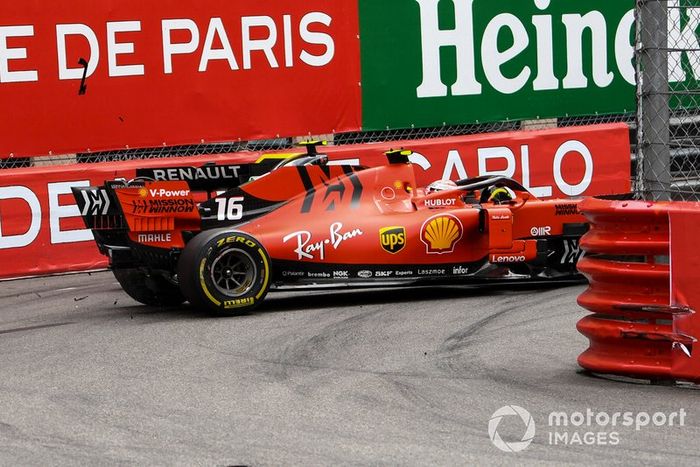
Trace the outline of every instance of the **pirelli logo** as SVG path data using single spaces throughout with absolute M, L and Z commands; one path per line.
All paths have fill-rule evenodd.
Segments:
M 243 307 L 252 305 L 256 302 L 254 297 L 246 297 L 248 298 L 243 298 L 231 300 L 224 301 L 223 304 L 225 309 L 231 309 Z
M 380 231 L 380 242 L 383 249 L 392 254 L 396 254 L 404 248 L 406 244 L 406 232 L 404 227 L 396 226 L 381 228 Z

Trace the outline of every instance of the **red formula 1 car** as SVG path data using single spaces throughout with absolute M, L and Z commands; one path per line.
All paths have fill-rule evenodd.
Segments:
M 414 168 L 409 161 L 410 151 L 389 151 L 387 165 L 373 168 L 333 165 L 310 144 L 308 154 L 284 160 L 272 169 L 263 163 L 237 166 L 206 165 L 199 167 L 139 170 L 135 181 L 114 180 L 101 187 L 73 189 L 86 225 L 92 229 L 100 251 L 109 257 L 114 274 L 129 296 L 147 305 L 175 305 L 187 300 L 195 307 L 231 314 L 258 306 L 270 288 L 317 285 L 393 285 L 420 282 L 443 283 L 467 283 L 485 280 L 577 279 L 575 264 L 579 255 L 578 240 L 588 227 L 574 200 L 539 200 L 514 180 L 500 177 L 481 177 L 454 182 L 442 181 L 423 188 L 416 186 Z

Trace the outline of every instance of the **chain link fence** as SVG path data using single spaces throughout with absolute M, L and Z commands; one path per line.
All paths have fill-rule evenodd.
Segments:
M 361 144 L 416 139 L 421 139 L 522 130 L 530 130 L 555 127 L 588 125 L 604 123 L 623 122 L 628 124 L 633 132 L 635 118 L 634 114 L 623 114 L 619 115 L 603 115 L 527 121 L 508 121 L 480 124 L 445 126 L 440 127 L 340 133 L 332 135 L 332 144 L 339 145 Z M 293 149 L 298 138 L 276 138 L 278 139 L 210 144 L 202 144 L 139 149 L 130 149 L 88 153 L 79 153 L 75 155 L 0 160 L 0 169 L 31 167 L 33 165 L 55 165 L 73 163 L 89 163 L 122 161 L 138 159 L 151 159 L 171 157 L 200 156 L 245 151 L 268 151 Z
M 700 0 L 637 0 L 637 45 L 636 49 L 638 82 L 637 89 L 638 110 L 637 157 L 638 161 L 635 180 L 638 198 L 654 200 L 700 200 L 700 72 L 700 46 L 697 33 L 700 22 Z

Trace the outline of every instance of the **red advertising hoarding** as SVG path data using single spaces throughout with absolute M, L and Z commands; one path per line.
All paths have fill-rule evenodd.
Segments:
M 95 186 L 116 178 L 133 179 L 137 168 L 200 165 L 207 161 L 240 163 L 253 162 L 259 157 L 259 153 L 241 153 L 233 155 L 209 156 L 204 160 L 196 157 L 95 164 L 9 170 L 0 171 L 0 269 L 0 278 L 15 277 L 48 273 L 96 269 L 107 265 L 106 258 L 98 253 L 90 231 L 86 230 L 71 192 L 71 186 Z
M 204 142 L 241 140 L 359 130 L 361 123 L 360 70 L 357 2 L 320 0 L 247 2 L 220 0 L 202 0 L 197 2 L 118 0 L 67 0 L 59 2 L 31 0 L 3 3 L 0 24 L 0 158 L 106 150 L 122 147 L 150 147 Z
M 442 178 L 456 179 L 489 174 L 502 174 L 515 177 L 540 197 L 554 197 L 620 193 L 630 189 L 630 149 L 627 125 L 602 125 L 530 132 L 518 132 L 387 143 L 330 147 L 328 151 L 331 159 L 352 161 L 371 166 L 386 163 L 383 154 L 386 149 L 400 147 L 413 149 L 417 152 L 412 158 L 417 168 L 418 183 L 423 185 Z M 72 185 L 101 185 L 104 181 L 119 177 L 132 178 L 136 168 L 191 165 L 200 165 L 208 161 L 243 163 L 257 160 L 261 153 L 240 153 L 227 155 L 67 166 L 60 167 L 7 170 L 0 172 L 0 265 L 0 277 L 12 277 L 99 268 L 106 265 L 105 258 L 98 253 L 89 231 L 85 229 L 69 190 Z
M 542 198 L 621 193 L 628 192 L 630 188 L 630 154 L 629 127 L 623 123 L 591 126 L 571 127 L 539 131 L 519 131 L 419 140 L 360 145 L 341 146 L 330 150 L 332 158 L 359 161 L 366 165 L 377 165 L 385 163 L 383 152 L 390 149 L 404 148 L 413 150 L 412 162 L 420 167 L 417 179 L 418 184 L 426 184 L 439 179 L 455 180 L 483 175 L 503 175 L 518 180 L 535 195 Z

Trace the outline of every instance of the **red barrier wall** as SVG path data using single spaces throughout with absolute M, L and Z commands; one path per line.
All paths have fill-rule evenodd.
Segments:
M 630 191 L 630 156 L 629 127 L 624 124 L 610 124 L 535 131 L 523 131 L 485 134 L 478 135 L 361 145 L 340 146 L 329 151 L 333 158 L 355 159 L 369 165 L 384 164 L 383 151 L 404 147 L 417 153 L 410 159 L 422 168 L 417 179 L 419 184 L 427 184 L 437 179 L 458 179 L 490 174 L 500 174 L 517 179 L 538 197 L 558 197 L 622 193 Z
M 630 170 L 628 130 L 627 125 L 603 125 L 531 132 L 519 132 L 352 146 L 328 147 L 328 153 L 333 160 L 351 160 L 367 165 L 376 165 L 386 163 L 382 152 L 392 147 L 415 148 L 414 162 L 422 168 L 418 172 L 418 183 L 425 184 L 444 177 L 454 179 L 491 173 L 502 173 L 513 176 L 540 196 L 589 195 L 629 191 Z M 251 162 L 259 158 L 261 153 L 239 153 L 226 155 L 64 166 L 47 168 L 0 170 L 0 278 L 99 268 L 107 264 L 93 244 L 90 232 L 85 230 L 70 192 L 70 185 L 98 185 L 115 177 L 133 178 L 135 168 L 199 164 L 209 160 L 233 163 Z

